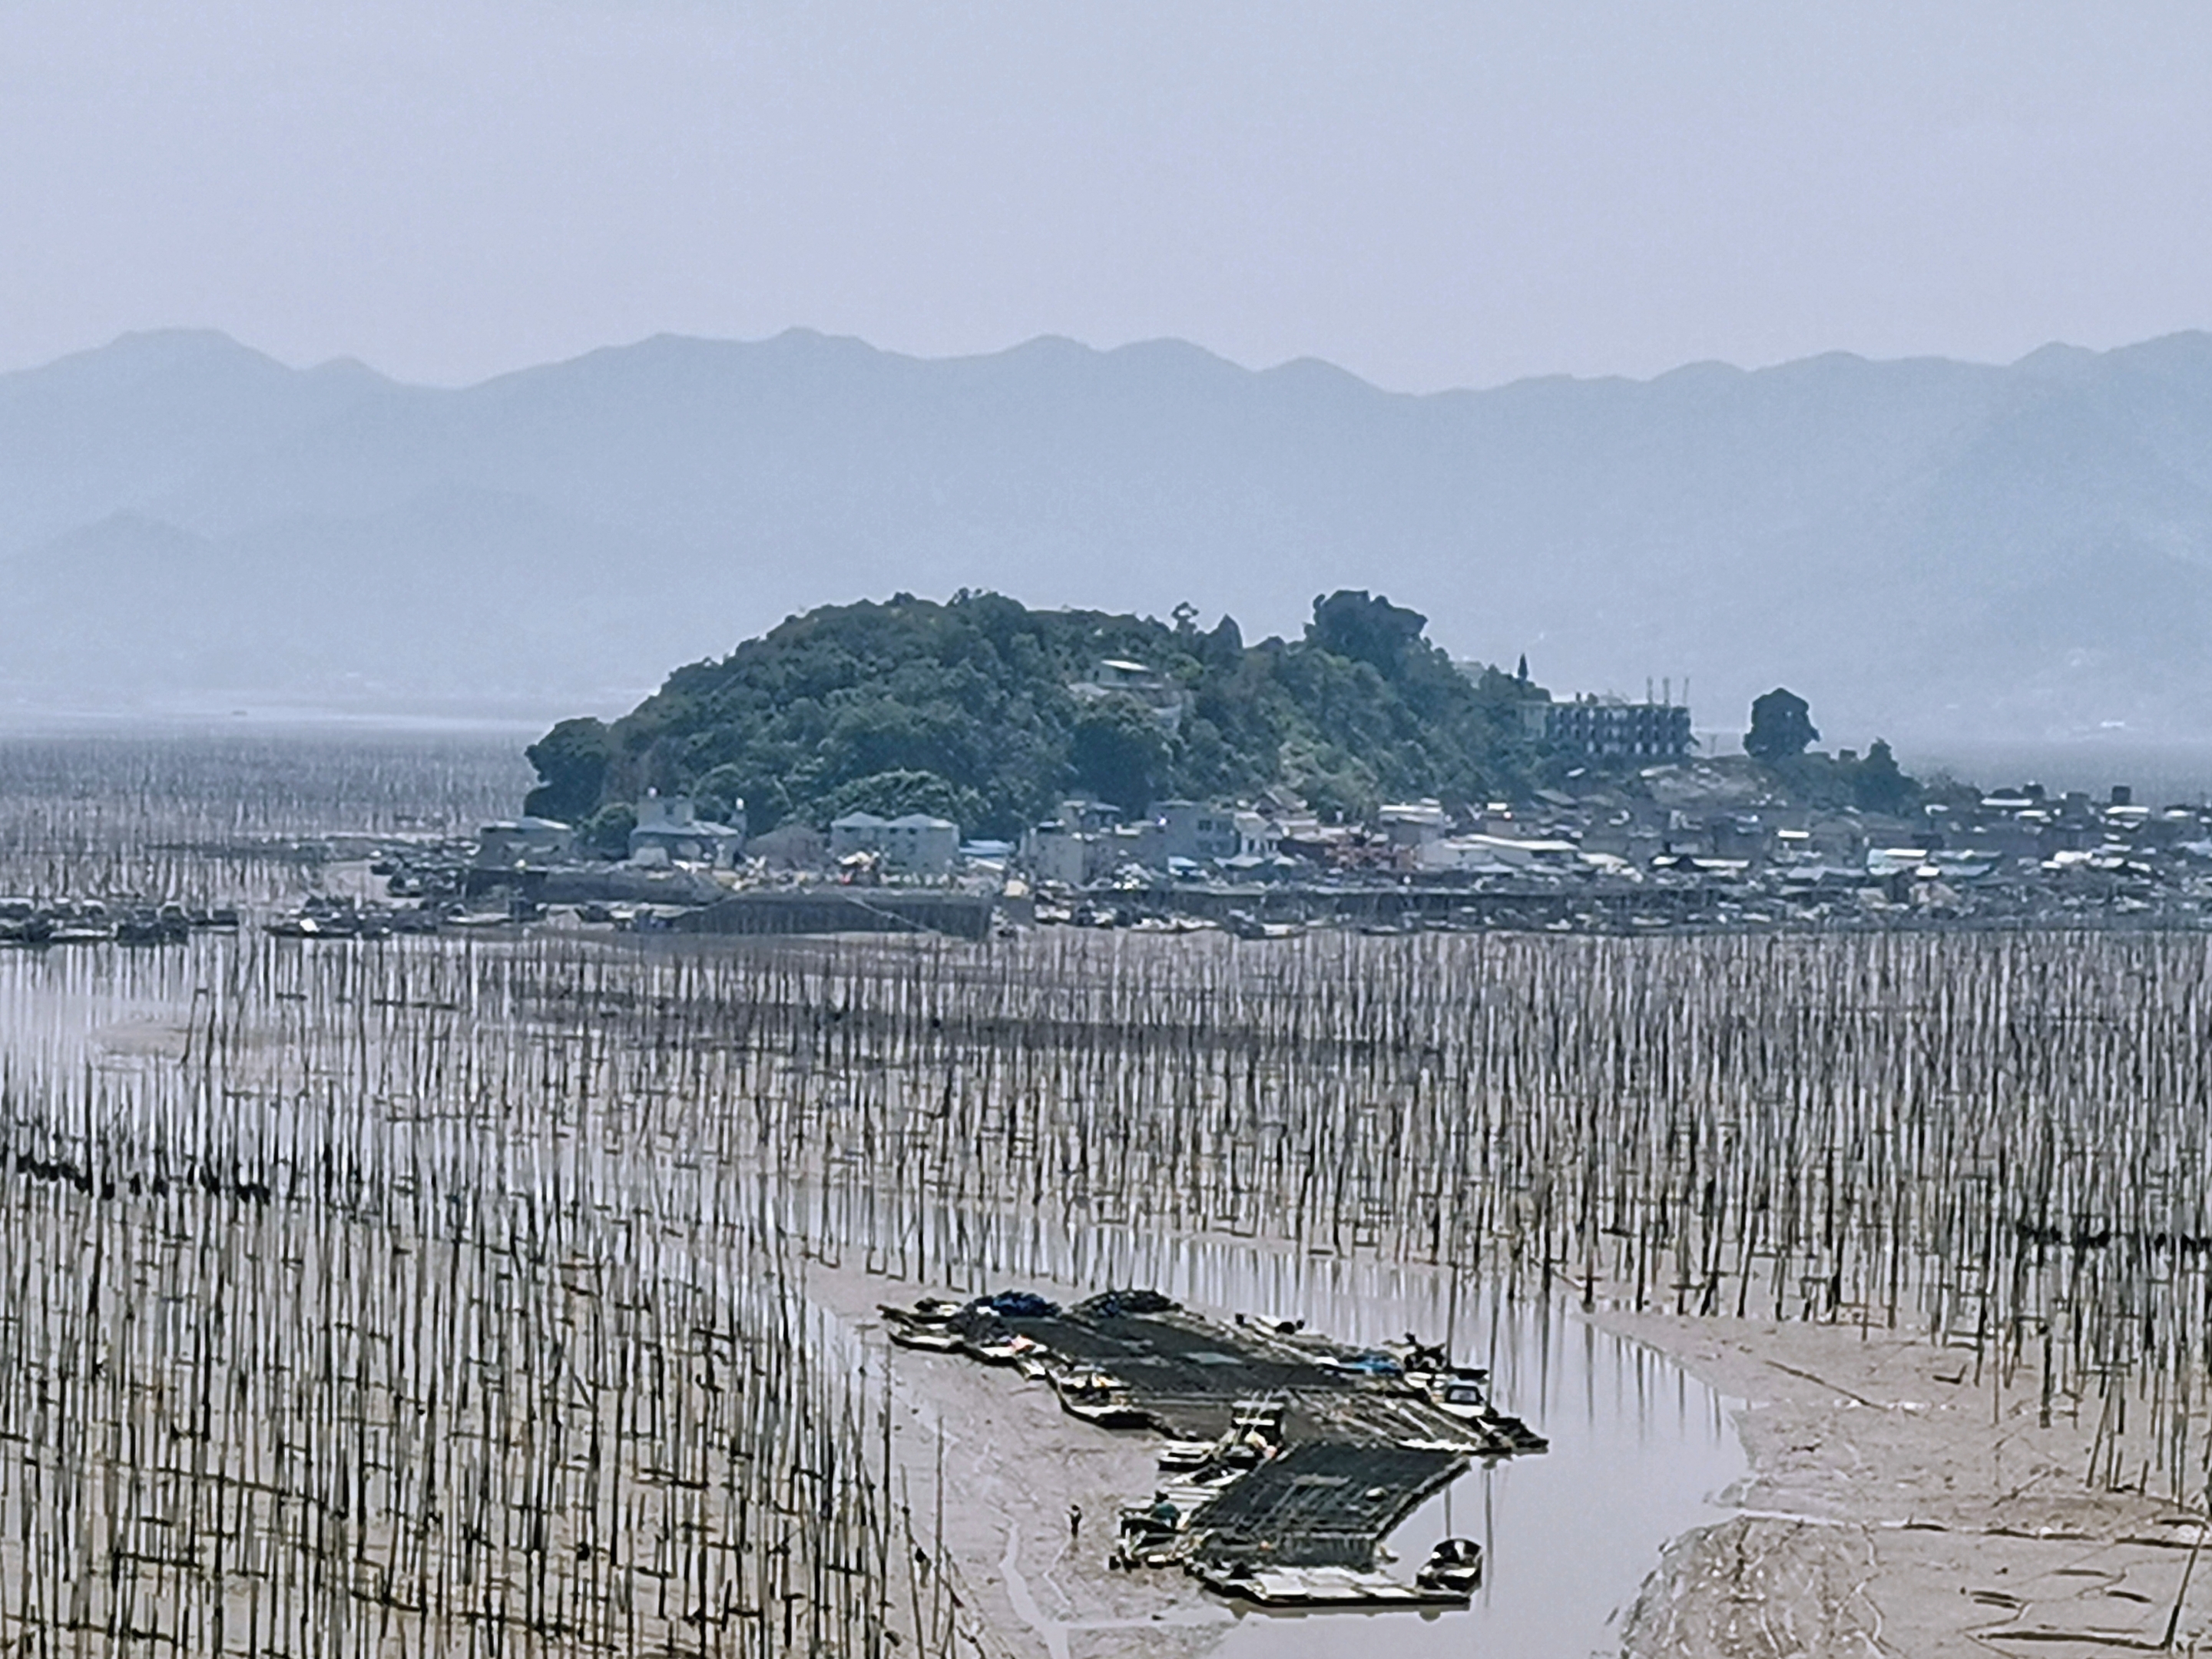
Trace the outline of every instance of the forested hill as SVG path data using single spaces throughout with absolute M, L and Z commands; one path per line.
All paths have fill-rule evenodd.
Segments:
M 1088 611 L 1035 611 L 1000 594 L 960 594 L 944 605 L 910 597 L 811 610 L 740 646 L 726 659 L 679 668 L 659 691 L 611 726 L 587 717 L 562 722 L 527 751 L 542 780 L 526 810 L 605 829 L 646 787 L 693 794 L 710 814 L 742 798 L 756 833 L 790 818 L 820 826 L 846 810 L 936 812 L 972 833 L 1012 836 L 1078 789 L 1134 811 L 1156 799 L 1249 795 L 1268 785 L 1287 785 L 1323 812 L 1362 813 L 1380 799 L 1422 793 L 1464 801 L 1523 781 L 1529 762 L 1512 704 L 1538 692 L 1496 670 L 1471 678 L 1426 639 L 1422 615 L 1362 592 L 1319 599 L 1302 639 L 1247 644 L 1231 617 L 1203 630 L 1186 608 L 1172 622 Z M 1148 691 L 1101 689 L 1101 663 L 1139 663 L 1164 681 Z

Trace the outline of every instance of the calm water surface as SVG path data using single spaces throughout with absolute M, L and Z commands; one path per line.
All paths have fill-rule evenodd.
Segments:
M 1103 1226 L 1072 1237 L 1000 1238 L 990 1285 L 1020 1285 L 1024 1271 L 1075 1285 L 1148 1285 L 1217 1317 L 1247 1310 L 1305 1319 L 1314 1330 L 1358 1344 L 1376 1344 L 1410 1334 L 1447 1340 L 1456 1360 L 1491 1367 L 1496 1398 L 1551 1440 L 1548 1453 L 1475 1468 L 1418 1511 L 1390 1538 L 1392 1573 L 1409 1579 L 1437 1540 L 1453 1534 L 1481 1540 L 1486 1554 L 1486 1586 L 1468 1611 L 1282 1613 L 1238 1612 L 1193 1589 L 1228 1628 L 1218 1652 L 1227 1659 L 1280 1655 L 1291 1659 L 1376 1659 L 1379 1655 L 1513 1656 L 1513 1659 L 1575 1659 L 1618 1652 L 1618 1622 L 1670 1538 L 1733 1513 L 1717 1500 L 1749 1470 L 1729 1413 L 1732 1403 L 1649 1348 L 1597 1330 L 1562 1300 L 1506 1303 L 1424 1265 L 1307 1255 L 1231 1238 L 1151 1238 Z

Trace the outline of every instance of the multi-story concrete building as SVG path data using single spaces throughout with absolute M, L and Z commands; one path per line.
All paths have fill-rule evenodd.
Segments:
M 949 875 L 957 862 L 960 841 L 960 827 L 948 820 L 915 812 L 890 819 L 859 811 L 831 821 L 830 854 L 839 859 L 858 853 L 877 854 L 884 870 L 919 875 Z
M 736 803 L 731 813 L 736 823 L 720 823 L 699 818 L 694 804 L 688 797 L 664 797 L 651 793 L 636 804 L 636 824 L 629 836 L 628 850 L 634 861 L 648 850 L 656 850 L 672 862 L 703 863 L 719 868 L 729 868 L 741 854 L 746 836 L 743 803 Z
M 1200 862 L 1237 857 L 1241 849 L 1235 808 L 1212 805 L 1188 800 L 1175 799 L 1155 804 L 1151 816 L 1160 828 L 1162 850 L 1166 857 Z
M 1688 757 L 1693 743 L 1689 708 L 1668 702 L 1632 702 L 1591 695 L 1567 702 L 1542 703 L 1545 741 L 1594 757 L 1680 760 Z

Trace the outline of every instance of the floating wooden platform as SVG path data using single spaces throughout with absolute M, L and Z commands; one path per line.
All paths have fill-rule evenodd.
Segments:
M 1339 1566 L 1257 1568 L 1241 1565 L 1196 1566 L 1193 1572 L 1206 1588 L 1224 1595 L 1263 1607 L 1289 1608 L 1464 1607 L 1472 1601 L 1472 1590 L 1451 1590 L 1406 1583 L 1380 1571 Z
M 1148 1427 L 1169 1437 L 1151 1502 L 1123 1510 L 1114 1564 L 1131 1568 L 1179 1565 L 1213 1590 L 1269 1607 L 1463 1607 L 1480 1567 L 1409 1585 L 1375 1569 L 1380 1543 L 1424 1502 L 1466 1472 L 1474 1460 L 1544 1449 L 1546 1442 L 1518 1420 L 1491 1409 L 1470 1371 L 1449 1372 L 1452 1387 L 1439 1392 L 1407 1372 L 1393 1354 L 1346 1346 L 1273 1321 L 1219 1322 L 1194 1315 L 1149 1291 L 1109 1292 L 1064 1310 L 1028 1293 L 1006 1292 L 954 1309 L 941 1302 L 882 1308 L 894 1341 L 910 1347 L 948 1349 L 1049 1380 L 1068 1413 L 1107 1427 Z M 1480 1414 L 1443 1404 L 1473 1394 Z M 1439 1349 L 1421 1352 L 1445 1376 Z
M 1376 1547 L 1424 1501 L 1467 1470 L 1466 1455 L 1432 1449 L 1316 1441 L 1291 1445 L 1225 1487 L 1191 1518 L 1191 1554 L 1211 1565 L 1319 1567 L 1372 1563 Z

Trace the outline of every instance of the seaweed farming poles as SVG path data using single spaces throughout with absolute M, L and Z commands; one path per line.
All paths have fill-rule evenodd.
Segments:
M 1905 1327 L 1968 1350 L 1978 1381 L 2034 1387 L 2044 1411 L 2095 1415 L 2099 1480 L 2192 1493 L 2203 1486 L 2212 1328 L 2211 952 L 2198 936 L 2024 933 L 1781 939 L 1322 938 L 1258 946 L 1068 934 L 980 951 L 917 942 L 598 960 L 551 945 L 486 966 L 515 1008 L 552 1030 L 590 1014 L 634 1036 L 614 1062 L 684 1068 L 625 1084 L 734 1156 L 780 1170 L 792 1222 L 825 1241 L 851 1241 L 896 1271 L 973 1282 L 994 1272 L 1051 1269 L 1037 1253 L 1095 1225 L 1272 1239 L 1304 1255 L 1366 1253 L 1438 1263 L 1536 1298 L 1563 1292 L 1681 1311 Z
M 510 738 L 501 734 L 351 733 L 228 726 L 192 732 L 83 732 L 0 736 L 0 896 L 122 897 L 195 903 L 289 902 L 320 885 L 325 871 L 309 848 L 283 845 L 333 832 L 466 832 L 510 811 L 530 775 Z
M 75 1068 L 33 1053 L 0 1089 L 0 1642 L 42 1653 L 876 1655 L 948 1650 L 952 1623 L 908 1613 L 933 1597 L 933 1548 L 894 1500 L 878 1382 L 808 1309 L 757 1180 L 665 1133 L 641 1149 L 625 1130 L 626 1098 L 588 1092 L 611 1046 L 592 1032 L 530 1054 L 520 1026 L 455 1023 L 459 1004 L 412 994 L 452 977 L 423 957 L 284 958 L 264 947 L 245 952 L 197 1010 L 189 1049 Z
M 242 1191 L 234 1163 L 289 1202 L 397 1216 L 425 1236 L 520 1237 L 558 1255 L 573 1224 L 593 1259 L 717 1262 L 741 1226 L 902 1275 L 972 1286 L 1010 1272 L 1096 1279 L 1112 1267 L 1071 1255 L 1102 1234 L 1255 1240 L 1302 1262 L 1360 1256 L 1436 1264 L 1511 1297 L 1586 1297 L 1695 1313 L 1897 1326 L 1960 1347 L 1982 1386 L 2031 1388 L 2040 1411 L 2082 1416 L 2097 1431 L 2093 1480 L 2191 1494 L 2204 1484 L 2212 1305 L 2212 954 L 2194 935 L 2017 933 L 1795 939 L 1324 938 L 1258 945 L 1075 934 L 977 948 L 926 941 L 623 949 L 568 939 L 331 946 L 254 939 L 210 949 L 185 1056 L 75 1069 L 58 1042 L 15 1085 L 45 1109 L 30 1155 L 51 1167 L 204 1143 L 193 1179 Z

